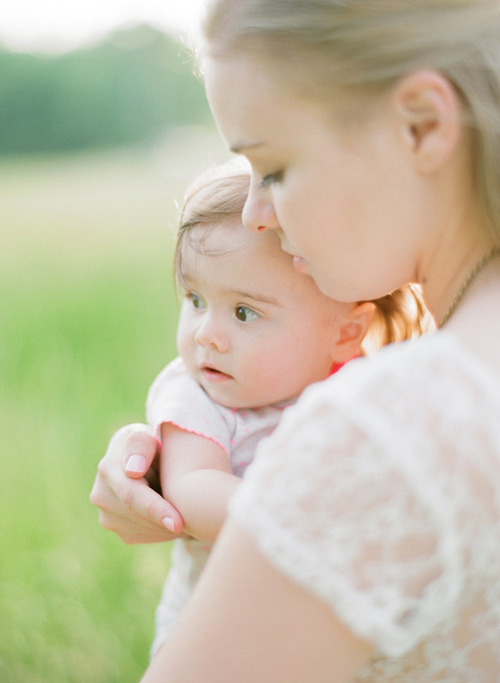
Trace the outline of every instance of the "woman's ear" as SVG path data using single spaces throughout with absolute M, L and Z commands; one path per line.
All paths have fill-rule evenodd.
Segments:
M 449 158 L 456 149 L 461 138 L 462 130 L 462 108 L 459 96 L 453 84 L 439 72 L 428 70 L 421 70 L 411 73 L 402 79 L 394 90 L 392 100 L 395 105 L 404 144 L 413 161 L 416 170 L 421 173 L 431 173 L 439 169 Z
M 364 302 L 359 304 L 354 304 L 350 311 L 347 313 L 344 321 L 340 328 L 339 334 L 333 350 L 333 361 L 341 363 L 346 362 L 360 354 L 361 349 L 361 345 L 369 329 L 374 317 L 376 307 L 374 303 L 370 302 Z

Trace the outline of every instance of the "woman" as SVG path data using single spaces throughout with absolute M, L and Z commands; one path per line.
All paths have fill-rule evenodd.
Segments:
M 205 24 L 206 45 L 203 60 L 207 93 L 215 117 L 229 148 L 248 157 L 254 176 L 243 219 L 248 230 L 277 230 L 297 269 L 312 275 L 323 292 L 343 302 L 374 299 L 409 281 L 421 283 L 427 304 L 442 330 L 414 342 L 393 347 L 344 369 L 337 377 L 307 391 L 257 453 L 256 461 L 233 500 L 231 514 L 191 602 L 145 676 L 144 681 L 278 681 L 411 680 L 492 681 L 500 678 L 500 550 L 497 538 L 500 521 L 500 359 L 498 355 L 500 275 L 500 5 L 492 0 L 221 0 L 213 3 Z

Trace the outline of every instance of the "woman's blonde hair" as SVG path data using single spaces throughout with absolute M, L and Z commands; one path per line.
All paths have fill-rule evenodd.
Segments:
M 186 244 L 200 252 L 204 251 L 204 237 L 207 233 L 197 231 L 193 236 L 193 227 L 203 226 L 209 229 L 222 223 L 241 223 L 242 212 L 247 198 L 250 185 L 250 176 L 248 171 L 235 164 L 225 164 L 208 170 L 197 179 L 188 190 L 180 218 L 175 254 L 175 272 L 178 282 L 183 283 L 183 252 Z M 383 297 L 374 301 L 376 307 L 375 316 L 364 344 L 365 351 L 370 352 L 387 344 L 412 338 L 427 330 L 431 321 L 430 315 L 425 307 L 418 286 L 407 285 Z
M 213 0 L 208 10 L 204 26 L 206 50 L 213 54 L 232 52 L 253 52 L 273 63 L 309 96 L 313 86 L 318 97 L 328 99 L 332 87 L 368 94 L 382 93 L 407 73 L 422 68 L 438 70 L 454 85 L 462 100 L 464 124 L 471 129 L 475 163 L 472 169 L 483 211 L 495 241 L 500 245 L 500 2 L 496 0 Z

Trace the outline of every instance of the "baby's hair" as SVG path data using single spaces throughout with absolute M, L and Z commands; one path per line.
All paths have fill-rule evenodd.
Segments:
M 186 194 L 180 217 L 174 259 L 175 275 L 179 283 L 183 283 L 183 250 L 186 242 L 200 252 L 204 252 L 204 244 L 203 233 L 193 236 L 192 232 L 194 227 L 203 226 L 207 227 L 234 222 L 241 222 L 243 209 L 248 195 L 250 184 L 249 171 L 234 163 L 227 163 L 207 170 L 199 176 L 189 188 Z
M 269 69 L 274 63 L 280 74 L 305 95 L 332 101 L 332 88 L 347 90 L 351 96 L 352 114 L 358 117 L 369 111 L 366 96 L 382 94 L 406 74 L 419 69 L 433 69 L 443 74 L 454 86 L 462 101 L 463 121 L 470 131 L 473 144 L 474 164 L 472 168 L 484 214 L 496 243 L 500 244 L 500 4 L 497 0 L 213 0 L 204 22 L 205 50 L 213 55 L 238 52 L 251 53 L 269 61 Z M 355 92 L 365 97 L 363 106 L 352 96 Z
M 408 284 L 395 290 L 389 294 L 373 301 L 376 306 L 374 319 L 363 347 L 366 351 L 376 350 L 390 343 L 407 340 L 418 336 L 435 327 L 433 319 L 425 305 L 419 285 Z
M 192 235 L 193 227 L 204 226 L 208 229 L 221 224 L 233 223 L 241 225 L 243 209 L 247 198 L 250 185 L 250 176 L 247 170 L 235 164 L 229 163 L 206 170 L 188 189 L 180 217 L 175 254 L 175 274 L 178 282 L 183 285 L 183 249 L 186 244 L 200 252 L 204 252 L 204 232 Z M 402 341 L 415 337 L 428 329 L 431 323 L 431 318 L 422 300 L 419 288 L 413 285 L 406 285 L 373 302 L 376 306 L 375 316 L 363 347 L 368 352 L 393 342 Z

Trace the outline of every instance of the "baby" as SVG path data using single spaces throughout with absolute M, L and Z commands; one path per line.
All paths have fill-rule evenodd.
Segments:
M 350 304 L 336 302 L 323 295 L 309 276 L 294 271 L 292 257 L 283 251 L 274 230 L 254 235 L 243 228 L 241 216 L 251 182 L 247 172 L 228 165 L 210 171 L 199 179 L 189 192 L 182 214 L 175 255 L 176 275 L 183 297 L 177 336 L 179 356 L 163 370 L 151 387 L 147 403 L 147 416 L 161 443 L 160 472 L 163 495 L 179 510 L 190 538 L 175 540 L 171 567 L 157 612 L 153 654 L 164 640 L 190 594 L 226 516 L 227 503 L 252 460 L 258 442 L 273 431 L 286 408 L 294 403 L 305 387 L 328 377 L 347 361 L 362 353 L 362 344 L 377 308 L 374 302 Z

